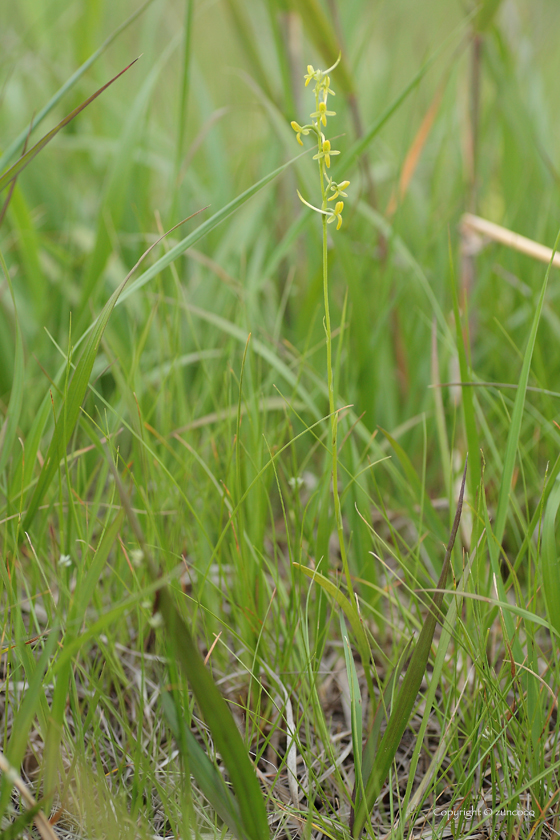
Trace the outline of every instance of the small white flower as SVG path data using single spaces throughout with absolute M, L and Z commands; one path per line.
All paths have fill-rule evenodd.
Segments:
M 130 558 L 132 565 L 138 568 L 142 564 L 144 557 L 143 551 L 140 549 L 135 549 L 130 552 Z
M 71 556 L 66 554 L 62 554 L 59 559 L 58 564 L 59 567 L 68 567 L 72 565 L 72 561 Z
M 153 616 L 150 617 L 149 622 L 150 626 L 155 629 L 161 627 L 163 624 L 163 618 L 160 612 L 156 611 Z
M 302 486 L 303 486 L 305 482 L 303 478 L 301 477 L 291 477 L 288 481 L 289 485 L 294 489 L 298 489 Z

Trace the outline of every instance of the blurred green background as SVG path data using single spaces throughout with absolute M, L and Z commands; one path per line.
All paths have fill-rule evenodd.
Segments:
M 46 606 L 47 617 L 25 617 L 29 633 L 64 624 L 77 574 L 85 575 L 119 499 L 99 439 L 105 436 L 157 562 L 167 572 L 186 564 L 181 586 L 194 628 L 208 650 L 219 630 L 225 632 L 212 663 L 227 674 L 233 644 L 245 671 L 261 660 L 280 674 L 318 673 L 328 628 L 327 601 L 291 564 L 323 562 L 325 574 L 339 569 L 330 502 L 320 222 L 296 197 L 321 203 L 309 137 L 302 156 L 290 121 L 306 122 L 315 102 L 303 79 L 308 64 L 325 69 L 342 55 L 331 81 L 329 136 L 340 153 L 331 166 L 338 180 L 350 179 L 340 232 L 329 226 L 329 277 L 339 404 L 353 406 L 340 420 L 341 491 L 351 567 L 381 646 L 397 650 L 418 619 L 414 591 L 436 581 L 457 495 L 457 482 L 468 447 L 471 473 L 462 538 L 469 548 L 482 453 L 489 517 L 495 514 L 517 382 L 546 266 L 504 247 L 460 234 L 461 217 L 468 210 L 552 248 L 560 223 L 560 112 L 558 105 L 560 4 L 555 0 L 487 0 L 479 6 L 447 0 L 220 0 L 128 2 L 18 0 L 0 10 L 0 155 L 81 65 L 131 16 L 135 16 L 31 133 L 30 145 L 139 55 L 139 60 L 50 143 L 20 176 L 0 231 L 0 246 L 10 272 L 24 345 L 24 397 L 15 440 L 0 481 L 2 551 L 6 561 L 4 610 L 15 628 L 22 591 Z M 548 466 L 557 460 L 560 377 L 559 272 L 552 270 L 534 353 L 504 545 L 521 583 L 540 609 L 536 516 Z M 55 424 L 51 413 L 33 425 L 51 394 L 56 415 L 61 406 L 67 356 L 146 248 L 166 229 L 204 208 L 149 255 L 148 264 L 270 172 L 290 160 L 291 165 L 167 268 L 115 308 L 100 345 L 88 394 L 63 467 L 48 489 L 24 541 L 18 528 L 40 473 Z M 117 621 L 93 650 L 76 648 L 76 669 L 111 662 L 98 687 L 107 709 L 128 691 L 116 644 L 152 649 L 152 601 L 137 597 L 124 622 Z M 133 562 L 139 543 L 127 525 L 92 600 L 97 615 L 149 585 L 149 576 Z M 14 386 L 16 321 L 8 284 L 0 280 L 0 426 Z M 487 640 L 478 607 L 468 603 L 462 639 L 482 656 Z M 381 589 L 392 578 L 376 560 L 398 565 L 409 595 Z M 474 576 L 477 592 L 491 593 L 490 568 L 479 558 Z M 477 686 L 465 727 L 480 741 Z M 153 785 L 150 750 L 146 781 L 135 780 L 136 805 Z M 120 721 L 120 736 L 133 752 L 134 726 Z M 455 386 L 464 374 L 471 382 L 468 399 Z M 319 748 L 309 740 L 305 762 L 311 767 Z M 303 714 L 319 718 L 320 703 L 309 703 Z M 270 454 L 287 447 L 271 469 Z M 105 755 L 99 732 L 92 748 Z M 510 711 L 497 701 L 496 719 Z M 383 428 L 403 447 L 390 446 Z M 467 358 L 461 375 L 458 347 Z

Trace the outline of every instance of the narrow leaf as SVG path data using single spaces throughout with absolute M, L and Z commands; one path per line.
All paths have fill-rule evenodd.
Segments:
M 0 171 L 3 171 L 18 153 L 30 132 L 32 128 L 36 128 L 53 109 L 63 97 L 123 31 L 143 13 L 153 0 L 146 0 L 121 24 L 113 32 L 101 45 L 75 72 L 59 89 L 41 110 L 34 117 L 31 123 L 14 139 L 10 145 L 0 157 Z
M 320 573 L 301 564 L 294 562 L 292 565 L 321 586 L 336 602 L 342 609 L 349 621 L 356 639 L 362 660 L 365 668 L 369 667 L 369 645 L 357 609 L 352 603 L 330 579 Z
M 186 745 L 189 768 L 199 786 L 201 791 L 218 815 L 239 840 L 244 840 L 246 835 L 242 827 L 239 809 L 235 800 L 226 786 L 220 773 L 205 753 L 184 721 L 176 705 L 170 692 L 163 692 L 161 697 L 165 716 L 180 749 L 183 743 Z
M 8 460 L 13 444 L 15 440 L 23 402 L 24 380 L 24 357 L 23 344 L 13 289 L 9 272 L 2 253 L 0 250 L 0 262 L 5 280 L 9 288 L 14 308 L 15 334 L 15 352 L 14 369 L 11 392 L 5 421 L 0 431 L 0 475 Z
M 236 796 L 243 827 L 249 840 L 266 840 L 269 835 L 267 816 L 262 793 L 254 770 L 234 720 L 225 701 L 216 686 L 208 669 L 205 665 L 188 627 L 180 615 L 172 599 L 169 589 L 165 587 L 160 591 L 159 610 L 164 620 L 168 638 L 176 660 L 190 683 L 199 707 L 211 732 L 216 747 L 228 771 Z
M 560 552 L 555 538 L 557 513 L 560 506 L 560 483 L 557 479 L 548 499 L 544 518 L 543 527 L 541 553 L 541 568 L 543 584 L 543 589 L 549 620 L 559 634 L 560 632 Z
M 555 243 L 551 260 L 548 266 L 539 297 L 523 361 L 511 419 L 500 487 L 494 530 L 495 540 L 501 545 L 503 538 L 509 504 L 509 495 L 513 476 L 528 382 L 535 343 L 546 292 L 548 280 L 554 257 L 560 243 L 560 230 Z
M 25 517 L 23 529 L 27 530 L 45 493 L 58 469 L 79 416 L 82 402 L 85 396 L 99 345 L 113 309 L 127 282 L 138 266 L 163 237 L 159 237 L 141 257 L 109 299 L 96 322 L 73 376 L 63 405 L 59 413 L 57 423 L 47 455 Z
M 19 175 L 36 156 L 56 135 L 59 131 L 67 125 L 83 110 L 106 89 L 132 66 L 139 59 L 135 59 L 107 83 L 99 89 L 91 96 L 78 106 L 36 144 L 12 166 L 0 176 L 0 192 L 4 190 L 13 179 Z
M 451 561 L 451 556 L 461 517 L 467 470 L 467 463 L 465 463 L 457 509 L 445 556 L 437 591 L 434 595 L 414 651 L 391 713 L 388 725 L 379 747 L 371 772 L 366 784 L 366 800 L 360 800 L 356 808 L 354 825 L 352 835 L 356 838 L 361 835 L 368 815 L 372 811 L 382 786 L 389 772 L 393 760 L 408 722 L 424 675 L 437 622 L 441 620 L 441 609 L 443 602 L 443 590 L 445 586 Z

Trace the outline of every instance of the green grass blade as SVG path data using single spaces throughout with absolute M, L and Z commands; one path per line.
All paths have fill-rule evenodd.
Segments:
M 48 102 L 34 117 L 32 121 L 15 139 L 0 157 L 0 171 L 4 170 L 18 153 L 32 129 L 37 128 L 44 118 L 48 115 L 64 96 L 123 31 L 141 15 L 153 0 L 147 0 L 124 21 L 60 88 Z
M 381 428 L 381 431 L 388 441 L 398 457 L 410 485 L 416 498 L 423 498 L 424 502 L 423 513 L 430 528 L 432 533 L 436 535 L 439 540 L 445 540 L 445 532 L 443 524 L 437 515 L 430 499 L 426 497 L 423 491 L 422 482 L 415 469 L 410 459 L 404 450 L 396 440 L 386 431 Z
M 356 803 L 364 800 L 365 796 L 364 788 L 371 774 L 377 753 L 382 722 L 388 717 L 391 707 L 395 683 L 398 678 L 405 663 L 413 640 L 410 639 L 398 660 L 388 679 L 381 699 L 378 704 L 367 740 L 363 748 L 361 759 L 361 778 L 356 774 L 356 779 L 353 798 L 354 802 L 350 815 L 349 828 L 352 835 L 355 816 Z
M 342 160 L 335 169 L 333 178 L 338 179 L 342 168 L 347 169 L 351 163 L 359 158 L 367 148 L 375 137 L 407 98 L 416 88 L 445 48 L 451 43 L 457 39 L 458 35 L 462 34 L 467 23 L 473 16 L 474 12 L 464 18 L 458 26 L 440 45 L 422 66 L 400 93 L 365 133 L 362 137 L 358 138 L 344 155 Z
M 179 614 L 168 588 L 163 588 L 160 593 L 159 609 L 164 621 L 170 646 L 174 656 L 189 681 L 200 709 L 211 732 L 216 747 L 228 771 L 237 800 L 242 824 L 246 834 L 252 840 L 266 840 L 269 835 L 267 816 L 263 798 L 257 778 L 238 730 L 226 703 L 215 684 L 202 658 L 187 626 Z
M 24 522 L 24 531 L 28 528 L 45 493 L 56 473 L 76 424 L 81 410 L 81 405 L 87 390 L 92 369 L 102 337 L 114 307 L 126 284 L 137 267 L 153 248 L 164 238 L 160 237 L 143 255 L 108 300 L 99 317 L 93 326 L 93 331 L 89 338 L 73 376 L 58 416 L 58 420 L 41 473 L 28 507 Z
M 558 510 L 560 506 L 560 484 L 557 478 L 555 484 L 549 496 L 544 517 L 541 550 L 541 569 L 543 585 L 543 589 L 549 620 L 559 634 L 560 632 L 560 554 L 556 541 L 556 519 Z
M 387 728 L 379 746 L 371 772 L 366 784 L 366 797 L 357 804 L 353 829 L 353 837 L 360 837 L 368 815 L 372 811 L 382 786 L 388 774 L 395 755 L 408 722 L 424 675 L 437 622 L 441 619 L 441 609 L 443 602 L 443 591 L 437 591 L 434 596 L 393 708 Z M 465 464 L 458 504 L 437 590 L 442 590 L 445 586 L 450 566 L 452 552 L 461 517 L 467 470 L 467 464 Z
M 129 185 L 133 171 L 134 159 L 133 153 L 141 133 L 141 126 L 156 84 L 163 69 L 179 43 L 179 36 L 174 36 L 158 60 L 153 65 L 140 86 L 128 110 L 127 119 L 115 150 L 115 155 L 104 184 L 103 193 L 97 216 L 97 224 L 95 242 L 81 286 L 81 299 L 76 318 L 77 330 L 81 332 L 84 317 L 88 322 L 91 303 L 96 301 L 96 289 L 114 246 L 112 229 L 120 229 L 127 202 Z
M 548 280 L 554 257 L 560 242 L 560 230 L 553 249 L 553 255 L 547 269 L 535 312 L 527 345 L 523 359 L 523 363 L 511 418 L 498 501 L 494 529 L 494 535 L 497 542 L 500 546 L 503 539 L 509 503 L 509 496 L 514 470 L 529 377 L 538 328 L 544 303 Z
M 298 0 L 296 7 L 304 23 L 307 35 L 320 52 L 325 62 L 330 66 L 336 61 L 341 49 L 334 27 L 322 7 L 318 0 Z M 343 54 L 336 68 L 336 78 L 337 82 L 346 94 L 353 94 L 354 86 L 350 70 Z
M 32 674 L 27 673 L 28 687 L 16 713 L 12 728 L 10 739 L 6 752 L 6 757 L 12 766 L 19 767 L 25 754 L 28 744 L 28 736 L 40 702 L 43 696 L 42 686 L 44 677 L 57 643 L 57 634 L 53 632 L 47 637 L 44 648 Z M 5 775 L 0 784 L 0 819 L 4 814 L 10 793 L 10 788 Z
M 320 573 L 310 568 L 298 563 L 293 563 L 293 566 L 317 583 L 332 597 L 343 611 L 349 621 L 356 639 L 358 646 L 365 668 L 369 667 L 369 645 L 357 609 L 352 603 L 331 580 Z
M 226 786 L 220 773 L 210 760 L 186 725 L 170 693 L 165 691 L 162 695 L 162 703 L 165 715 L 179 748 L 184 744 L 187 751 L 189 769 L 197 782 L 201 791 L 218 815 L 239 840 L 244 840 L 247 836 L 243 829 L 239 809 L 235 800 Z
M 470 497 L 475 498 L 475 493 L 480 484 L 482 474 L 481 470 L 480 445 L 475 415 L 472 388 L 464 387 L 461 393 L 461 399 L 468 450 L 471 454 L 469 471 L 470 481 Z M 456 334 L 455 341 L 460 370 L 461 382 L 467 383 L 471 381 L 467 357 L 467 351 L 463 334 L 456 283 L 454 278 L 453 261 L 450 254 L 450 265 L 451 271 L 450 284 L 452 296 L 455 328 Z
M 300 158 L 304 152 L 269 173 L 226 205 L 201 225 L 191 234 L 179 242 L 134 281 L 121 297 L 119 303 L 123 302 L 131 295 L 141 288 L 204 236 L 224 221 L 252 197 Z
M 85 573 L 79 576 L 68 616 L 68 625 L 73 637 L 76 632 L 79 624 L 83 621 L 85 614 L 108 558 L 110 552 L 114 545 L 124 520 L 124 510 L 120 510 L 113 520 L 104 530 L 96 550 L 92 563 Z
M 122 75 L 139 59 L 136 59 L 126 67 L 108 82 L 78 106 L 40 140 L 33 147 L 5 172 L 0 177 L 0 192 L 2 192 L 29 164 L 39 153 L 56 135 L 59 131 L 67 125 L 83 110 Z
M 9 272 L 2 253 L 0 250 L 0 262 L 3 274 L 11 295 L 14 308 L 15 338 L 15 352 L 14 369 L 11 392 L 5 421 L 0 431 L 0 476 L 7 463 L 16 436 L 23 403 L 24 381 L 24 355 L 23 344 L 13 289 Z
M 344 648 L 344 652 L 348 683 L 350 691 L 350 701 L 352 732 L 353 751 L 356 779 L 361 779 L 362 735 L 362 701 L 356 669 L 345 623 L 342 614 L 339 615 L 341 632 Z
M 43 806 L 43 802 L 40 801 L 35 803 L 32 807 L 26 810 L 21 814 L 6 828 L 2 831 L 2 840 L 16 840 L 16 838 L 29 836 L 24 833 L 27 826 L 31 824 Z

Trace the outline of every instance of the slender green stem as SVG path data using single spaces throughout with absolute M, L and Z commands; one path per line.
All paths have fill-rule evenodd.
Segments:
M 326 337 L 327 357 L 327 372 L 329 403 L 329 408 L 331 423 L 332 471 L 334 510 L 342 564 L 347 584 L 349 596 L 352 600 L 353 589 L 345 546 L 340 499 L 338 491 L 338 417 L 336 413 L 334 379 L 332 361 L 332 337 L 329 302 L 328 285 L 327 215 L 322 215 L 323 251 L 322 255 L 323 265 L 323 288 L 325 313 L 324 324 Z M 327 208 L 327 195 L 325 187 L 325 158 L 319 158 L 319 164 L 322 201 L 321 208 L 324 212 Z M 322 142 L 321 131 L 318 130 L 318 152 L 322 152 Z M 319 112 L 319 98 L 316 92 L 316 111 Z

